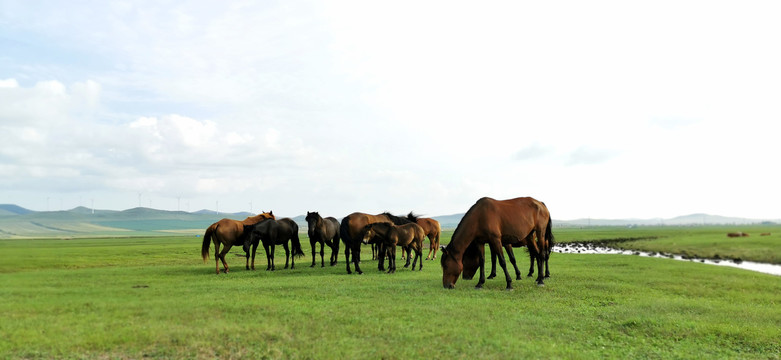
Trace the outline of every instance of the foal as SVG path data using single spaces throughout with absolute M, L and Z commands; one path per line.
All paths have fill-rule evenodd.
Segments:
M 415 250 L 415 256 L 411 266 L 413 271 L 416 264 L 420 259 L 419 271 L 422 269 L 422 254 L 423 240 L 425 236 L 424 230 L 417 224 L 411 223 L 398 226 L 391 223 L 380 222 L 366 225 L 364 231 L 363 243 L 368 244 L 370 239 L 376 237 L 381 241 L 381 245 L 388 251 L 390 256 L 388 273 L 394 273 L 396 269 L 395 251 L 397 245 L 402 247 L 402 251 L 407 251 L 407 257 L 405 267 L 410 266 L 411 250 Z

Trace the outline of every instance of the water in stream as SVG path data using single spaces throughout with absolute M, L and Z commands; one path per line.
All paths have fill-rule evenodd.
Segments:
M 723 260 L 704 259 L 692 258 L 685 258 L 680 255 L 661 253 L 651 253 L 633 250 L 626 250 L 595 246 L 585 243 L 565 243 L 554 246 L 554 252 L 565 253 L 592 254 L 609 254 L 632 255 L 650 257 L 666 258 L 684 261 L 689 261 L 721 266 L 727 266 L 781 276 L 781 265 L 770 264 L 745 261 Z

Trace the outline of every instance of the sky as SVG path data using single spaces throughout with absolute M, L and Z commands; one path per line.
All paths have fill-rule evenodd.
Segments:
M 140 206 L 167 210 L 268 211 L 291 217 L 314 211 L 339 218 L 353 212 L 414 212 L 427 216 L 463 213 L 483 195 L 498 199 L 531 196 L 546 203 L 554 219 L 601 218 L 664 218 L 697 213 L 765 219 L 781 219 L 778 156 L 781 152 L 781 3 L 774 1 L 588 1 L 392 1 L 72 1 L 0 0 L 0 201 L 39 211 L 67 210 L 78 206 L 119 211 Z

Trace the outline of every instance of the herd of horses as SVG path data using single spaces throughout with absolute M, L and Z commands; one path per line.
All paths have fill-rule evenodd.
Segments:
M 340 246 L 343 242 L 347 274 L 352 274 L 351 262 L 357 274 L 363 273 L 360 266 L 362 245 L 369 244 L 372 249 L 372 259 L 378 260 L 378 270 L 385 271 L 385 258 L 389 259 L 387 273 L 396 272 L 396 248 L 401 246 L 402 256 L 406 255 L 405 269 L 413 256 L 412 269 L 422 270 L 424 237 L 428 237 L 430 244 L 426 260 L 435 260 L 437 252 L 441 247 L 442 286 L 451 290 L 460 276 L 469 281 L 480 269 L 480 276 L 476 287 L 481 288 L 485 282 L 485 244 L 489 247 L 492 257 L 492 271 L 488 278 L 496 277 L 496 260 L 504 272 L 508 290 L 512 288 L 512 279 L 506 265 L 505 253 L 514 267 L 517 281 L 521 278 L 512 247 L 527 247 L 530 258 L 529 278 L 533 275 L 535 262 L 537 266 L 537 285 L 544 286 L 544 278 L 549 277 L 548 260 L 554 244 L 550 214 L 545 204 L 528 196 L 500 201 L 486 197 L 478 200 L 465 214 L 457 226 L 448 245 L 439 247 L 441 228 L 439 222 L 410 213 L 404 218 L 387 212 L 375 215 L 357 212 L 348 215 L 339 222 L 336 218 L 320 216 L 319 212 L 307 212 L 308 235 L 312 251 L 312 267 L 316 266 L 316 245 L 320 245 L 320 264 L 324 267 L 325 246 L 331 248 L 330 265 L 337 265 Z M 224 257 L 233 246 L 241 246 L 245 253 L 247 270 L 253 269 L 256 249 L 262 242 L 267 258 L 267 270 L 275 270 L 274 253 L 276 245 L 282 245 L 286 254 L 285 268 L 295 268 L 295 258 L 305 255 L 300 243 L 298 225 L 290 218 L 279 219 L 270 211 L 242 220 L 223 219 L 207 227 L 203 238 L 202 255 L 204 262 L 208 261 L 211 244 L 214 244 L 216 274 L 220 273 L 220 260 L 225 273 L 230 271 Z

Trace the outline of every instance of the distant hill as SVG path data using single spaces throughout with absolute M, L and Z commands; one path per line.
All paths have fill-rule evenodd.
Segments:
M 20 215 L 30 213 L 34 211 L 15 205 L 11 204 L 10 204 L 0 204 L 0 216 L 7 215 Z
M 3 204 L 0 208 L 0 238 L 67 237 L 168 235 L 174 234 L 200 236 L 208 226 L 223 218 L 242 220 L 253 214 L 247 212 L 231 213 L 220 213 L 209 210 L 201 210 L 196 212 L 170 211 L 139 207 L 121 211 L 92 209 L 84 207 L 63 211 L 36 212 L 15 205 Z M 553 220 L 554 227 L 607 226 L 701 225 L 768 223 L 760 220 L 703 214 L 692 214 L 668 219 L 657 218 L 651 219 L 597 219 Z M 431 217 L 440 222 L 443 229 L 452 229 L 456 228 L 464 213 Z M 303 232 L 306 228 L 305 215 L 290 217 L 298 223 Z M 781 220 L 772 220 L 780 224 Z

